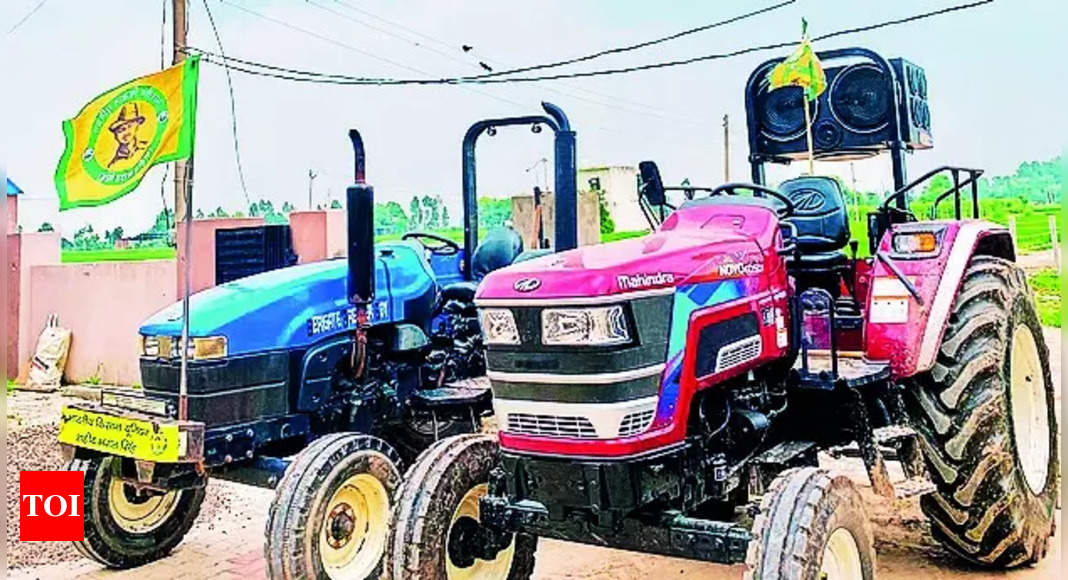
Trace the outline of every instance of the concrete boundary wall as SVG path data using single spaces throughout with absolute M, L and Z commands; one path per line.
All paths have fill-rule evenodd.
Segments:
M 72 343 L 65 374 L 67 382 L 87 382 L 96 376 L 103 383 L 128 385 L 140 382 L 138 355 L 139 341 L 137 330 L 147 317 L 175 301 L 176 260 L 153 260 L 136 262 L 106 262 L 30 267 L 30 291 L 28 296 L 29 324 L 34 343 L 50 314 L 57 313 L 60 325 L 72 330 Z

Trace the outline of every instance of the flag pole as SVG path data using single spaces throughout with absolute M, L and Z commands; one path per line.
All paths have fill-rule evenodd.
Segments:
M 808 161 L 809 175 L 814 175 L 814 153 L 812 133 L 812 127 L 811 114 L 809 110 L 807 94 L 803 98 L 803 107 L 805 116 L 807 145 L 808 153 Z
M 193 174 L 192 152 L 190 152 L 190 159 L 184 164 L 185 176 L 184 183 L 185 191 L 180 194 L 184 197 L 186 211 L 183 217 L 184 238 L 183 244 L 184 261 L 183 265 L 182 328 L 181 340 L 179 344 L 180 356 L 180 368 L 178 410 L 178 421 L 184 421 L 188 419 L 188 364 L 190 333 L 191 256 L 192 213 L 192 192 Z

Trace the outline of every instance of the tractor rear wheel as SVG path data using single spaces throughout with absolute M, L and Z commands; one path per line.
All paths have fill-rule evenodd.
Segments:
M 205 495 L 204 487 L 160 493 L 138 489 L 116 477 L 120 468 L 121 457 L 104 456 L 85 459 L 75 459 L 68 464 L 67 470 L 84 472 L 83 512 L 85 521 L 84 541 L 73 543 L 78 552 L 111 568 L 123 569 L 135 567 L 164 558 L 179 544 L 193 524 L 198 514 Z
M 489 476 L 497 455 L 498 446 L 494 436 L 471 434 L 444 439 L 430 447 L 408 471 L 396 503 L 393 532 L 390 537 L 386 569 L 393 579 L 416 580 L 526 580 L 532 577 L 537 538 L 526 534 L 515 534 L 510 543 L 491 559 L 464 556 L 459 535 L 480 524 L 480 499 L 487 493 Z
M 972 563 L 1002 568 L 1040 561 L 1053 531 L 1053 514 L 1057 499 L 1058 460 L 1054 393 L 1045 341 L 1024 273 L 1012 263 L 995 257 L 975 256 L 966 269 L 933 370 L 916 381 L 909 401 L 932 477 L 939 489 L 921 500 L 921 507 L 931 522 L 933 534 L 951 550 Z
M 393 494 L 400 482 L 399 457 L 389 445 L 375 437 L 350 433 L 326 435 L 305 448 L 287 468 L 277 488 L 268 516 L 265 552 L 269 579 L 305 579 L 359 580 L 379 577 L 390 525 Z
M 787 470 L 775 479 L 762 499 L 759 513 L 754 522 L 746 563 L 748 568 L 744 576 L 745 580 L 871 580 L 874 576 L 875 554 L 871 529 L 861 496 L 849 479 L 844 476 L 831 477 L 825 470 L 807 467 Z

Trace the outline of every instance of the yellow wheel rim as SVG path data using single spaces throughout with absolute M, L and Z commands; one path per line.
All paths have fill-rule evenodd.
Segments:
M 824 549 L 819 578 L 826 580 L 856 580 L 863 577 L 863 566 L 861 562 L 859 547 L 853 535 L 846 528 L 838 528 L 831 534 Z
M 492 560 L 475 559 L 474 565 L 464 568 L 455 565 L 451 558 L 446 553 L 446 571 L 448 580 L 502 580 L 507 579 L 511 569 L 515 550 L 515 542 L 514 538 L 508 547 L 498 553 L 497 557 Z M 479 500 L 488 493 L 488 484 L 480 484 L 467 492 L 454 512 L 451 520 L 453 524 L 462 517 L 468 517 L 480 522 Z M 450 545 L 448 536 L 444 545 Z
M 108 500 L 109 511 L 116 524 L 125 531 L 134 534 L 146 534 L 158 528 L 172 516 L 177 508 L 180 491 L 172 491 L 165 494 L 151 494 L 147 492 L 140 492 L 131 486 L 118 479 L 113 477 L 109 485 Z
M 347 479 L 330 498 L 319 536 L 320 559 L 325 572 L 333 580 L 351 579 L 360 580 L 371 577 L 383 557 L 389 527 L 390 509 L 388 492 L 382 483 L 373 475 L 362 473 Z

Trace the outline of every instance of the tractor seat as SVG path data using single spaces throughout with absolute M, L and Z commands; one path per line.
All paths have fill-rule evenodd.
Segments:
M 478 282 L 486 275 L 495 270 L 512 264 L 523 252 L 522 239 L 514 229 L 505 227 L 495 229 L 487 234 L 483 242 L 478 245 L 472 254 L 471 264 L 472 274 L 472 280 L 457 282 L 445 285 L 441 290 L 443 300 L 447 302 L 451 300 L 456 300 L 467 303 L 473 302 Z
M 486 275 L 495 270 L 512 264 L 523 251 L 523 244 L 522 239 L 514 229 L 507 227 L 502 227 L 491 230 L 473 252 L 471 259 L 472 279 L 478 281 Z
M 828 177 L 814 176 L 804 176 L 783 182 L 779 187 L 780 191 L 792 201 L 795 207 L 794 213 L 784 220 L 796 228 L 796 241 L 800 258 L 788 257 L 788 264 L 791 270 L 811 273 L 835 270 L 848 264 L 848 259 L 843 251 L 849 243 L 850 235 L 847 207 L 838 182 Z

